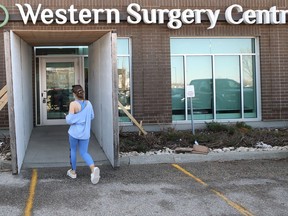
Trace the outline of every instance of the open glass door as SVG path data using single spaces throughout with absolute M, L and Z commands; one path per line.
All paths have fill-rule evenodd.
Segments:
M 40 59 L 41 81 L 41 91 L 40 95 L 41 113 L 41 125 L 57 125 L 66 124 L 65 119 L 64 113 L 68 113 L 69 109 L 69 105 L 72 100 L 74 100 L 72 92 L 72 85 L 79 84 L 83 85 L 83 69 L 80 65 L 81 57 L 59 58 L 50 58 L 45 57 Z

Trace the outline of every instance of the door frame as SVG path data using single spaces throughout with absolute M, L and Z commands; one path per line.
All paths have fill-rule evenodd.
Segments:
M 66 124 L 65 119 L 53 120 L 48 120 L 47 117 L 47 108 L 46 103 L 42 102 L 44 98 L 47 98 L 47 94 L 44 89 L 46 85 L 46 64 L 50 62 L 74 62 L 75 78 L 75 84 L 79 84 L 84 87 L 85 83 L 84 79 L 84 57 L 82 56 L 78 56 L 72 55 L 74 56 L 60 55 L 55 56 L 51 55 L 53 56 L 39 56 L 39 91 L 39 98 L 38 98 L 40 106 L 40 124 L 41 126 L 50 125 L 62 125 Z

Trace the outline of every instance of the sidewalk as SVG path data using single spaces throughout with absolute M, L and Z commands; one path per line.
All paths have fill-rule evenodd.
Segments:
M 269 151 L 247 152 L 227 152 L 219 153 L 211 152 L 206 155 L 194 154 L 167 154 L 163 155 L 137 156 L 124 156 L 120 158 L 120 165 L 128 165 L 149 164 L 172 163 L 182 163 L 201 162 L 216 161 L 220 162 L 225 161 L 248 160 L 255 160 L 281 159 L 288 158 L 288 150 L 276 151 Z
M 238 152 L 227 152 L 219 153 L 211 152 L 206 155 L 198 154 L 171 154 L 139 156 L 123 156 L 119 158 L 120 162 L 120 166 L 137 165 L 151 164 L 178 163 L 208 162 L 214 161 L 217 162 L 231 161 L 248 160 L 272 160 L 270 159 L 276 160 L 288 158 L 288 150 L 277 151 L 272 151 Z M 0 170 L 11 170 L 11 161 L 6 161 L 0 160 Z M 81 164 L 78 165 L 81 166 Z M 102 163 L 105 164 L 107 163 Z

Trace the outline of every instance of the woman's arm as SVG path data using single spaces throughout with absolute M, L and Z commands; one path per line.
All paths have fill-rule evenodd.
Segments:
M 70 103 L 69 108 L 69 112 L 70 114 L 74 114 L 75 112 L 75 105 L 74 101 Z
M 75 119 L 69 114 L 75 114 L 75 105 L 74 101 L 70 103 L 69 107 L 69 111 L 68 115 L 65 116 L 66 122 L 70 125 L 74 124 L 75 123 L 76 123 Z
M 72 101 L 69 106 L 69 113 L 71 114 L 75 114 L 81 111 L 81 106 L 78 102 L 74 101 Z

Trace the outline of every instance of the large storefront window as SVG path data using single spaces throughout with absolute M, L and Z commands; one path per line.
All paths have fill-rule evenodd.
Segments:
M 255 39 L 251 38 L 232 39 L 226 38 L 171 38 L 171 74 L 172 110 L 173 120 L 187 120 L 191 119 L 190 99 L 187 98 L 185 91 L 185 86 L 190 85 L 194 85 L 195 93 L 195 97 L 192 99 L 194 119 L 199 120 L 239 119 L 258 118 L 257 109 L 256 59 Z
M 130 69 L 131 55 L 129 39 L 127 38 L 118 38 L 117 43 L 117 47 L 118 51 L 117 54 L 117 58 L 118 62 L 117 63 L 119 82 L 119 90 L 118 94 L 119 100 L 126 109 L 131 113 L 131 96 L 130 75 L 131 77 Z M 123 111 L 119 109 L 119 121 L 122 122 L 130 122 L 130 120 Z

